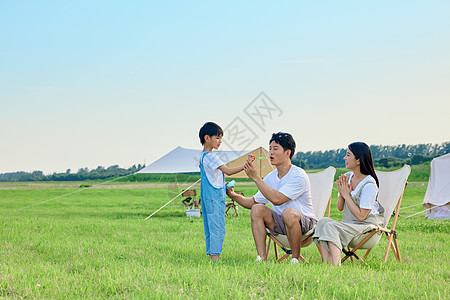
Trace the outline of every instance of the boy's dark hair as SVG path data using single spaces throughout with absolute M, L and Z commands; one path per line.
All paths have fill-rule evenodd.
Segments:
M 291 134 L 287 133 L 279 132 L 278 133 L 274 133 L 269 141 L 269 145 L 272 141 L 274 141 L 282 146 L 284 151 L 291 150 L 290 158 L 291 160 L 295 152 L 295 150 L 296 144 Z
M 205 142 L 204 135 L 213 136 L 215 135 L 219 136 L 223 135 L 223 131 L 221 127 L 215 123 L 213 122 L 206 122 L 201 128 L 199 132 L 199 136 L 201 144 L 203 145 Z

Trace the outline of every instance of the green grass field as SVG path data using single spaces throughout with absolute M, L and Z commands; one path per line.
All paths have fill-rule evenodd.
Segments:
M 25 209 L 21 208 L 79 190 L 80 183 L 0 183 L 0 298 L 138 298 L 153 299 L 178 298 L 291 299 L 449 299 L 449 234 L 450 224 L 448 220 L 432 221 L 424 219 L 424 213 L 410 218 L 405 217 L 422 210 L 421 204 L 401 210 L 397 229 L 403 263 L 396 262 L 391 251 L 387 264 L 381 263 L 385 248 L 386 238 L 370 253 L 366 266 L 356 262 L 346 261 L 341 268 L 321 264 L 320 254 L 314 244 L 302 250 L 302 254 L 310 263 L 292 267 L 287 260 L 276 264 L 272 248 L 268 263 L 255 263 L 256 254 L 251 232 L 249 211 L 239 208 L 240 217 L 226 217 L 227 231 L 221 262 L 213 264 L 204 253 L 203 224 L 201 218 L 186 218 L 180 198 L 146 221 L 144 219 L 174 196 L 173 185 L 119 182 L 92 188 Z M 426 183 L 411 183 L 407 186 L 402 207 L 421 203 L 426 189 Z M 257 189 L 250 183 L 240 184 L 238 180 L 238 188 L 251 196 Z M 341 214 L 335 209 L 336 193 L 334 189 L 331 216 L 337 220 Z

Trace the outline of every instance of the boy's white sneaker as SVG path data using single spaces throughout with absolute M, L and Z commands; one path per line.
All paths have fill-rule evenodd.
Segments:
M 258 255 L 255 261 L 256 262 L 262 262 L 263 261 L 261 257 Z
M 292 258 L 291 263 L 291 265 L 299 265 L 299 262 L 297 258 Z

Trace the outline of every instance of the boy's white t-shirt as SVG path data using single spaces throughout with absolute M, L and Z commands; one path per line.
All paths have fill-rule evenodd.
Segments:
M 219 169 L 217 168 L 224 164 L 220 159 L 215 153 L 210 152 L 206 154 L 205 154 L 203 158 L 203 167 L 208 180 L 215 188 L 219 188 L 223 187 L 223 172 Z
M 279 215 L 287 208 L 293 208 L 300 212 L 304 215 L 317 220 L 314 211 L 312 203 L 311 190 L 309 177 L 304 170 L 292 164 L 287 174 L 280 179 L 278 176 L 278 172 L 276 168 L 264 178 L 264 182 L 270 187 L 280 192 L 290 199 L 292 199 L 278 206 L 276 206 L 266 199 L 263 194 L 259 191 L 254 195 L 254 200 L 259 203 L 270 204 L 275 212 Z

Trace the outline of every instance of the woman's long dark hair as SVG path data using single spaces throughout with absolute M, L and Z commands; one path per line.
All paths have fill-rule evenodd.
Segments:
M 360 170 L 362 174 L 367 175 L 371 175 L 375 180 L 378 187 L 379 187 L 379 181 L 376 175 L 374 168 L 372 156 L 371 151 L 369 146 L 363 142 L 354 142 L 348 146 L 349 150 L 354 154 L 355 158 L 360 160 Z

